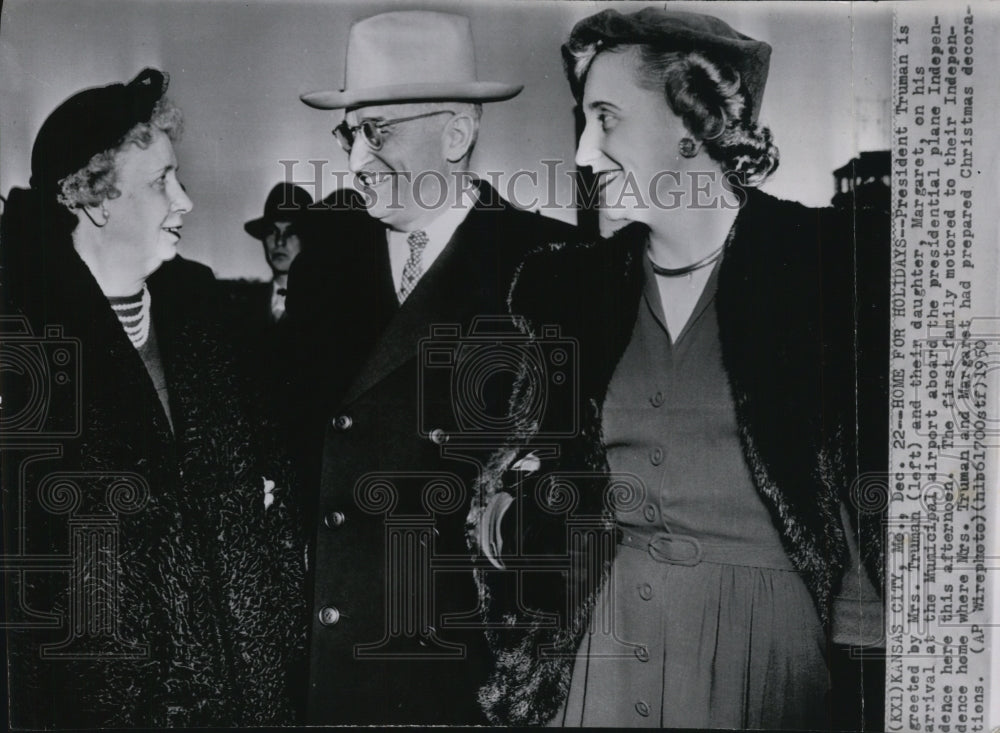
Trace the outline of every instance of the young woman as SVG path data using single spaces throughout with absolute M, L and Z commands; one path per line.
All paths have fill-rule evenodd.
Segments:
M 552 247 L 525 260 L 509 302 L 535 344 L 548 349 L 542 327 L 553 323 L 578 346 L 575 378 L 542 384 L 526 359 L 511 407 L 521 427 L 486 468 L 469 523 L 472 544 L 505 571 L 479 574 L 497 659 L 496 673 L 480 698 L 492 719 L 501 723 L 704 728 L 810 728 L 830 725 L 828 643 L 851 640 L 830 621 L 847 587 L 877 633 L 880 628 L 880 516 L 851 503 L 850 490 L 872 456 L 884 456 L 885 437 L 878 429 L 858 431 L 859 336 L 856 310 L 871 300 L 877 320 L 885 314 L 876 267 L 861 266 L 852 229 L 834 213 L 772 198 L 755 189 L 776 168 L 779 154 L 767 129 L 757 125 L 771 49 L 711 17 L 649 8 L 626 16 L 610 9 L 578 23 L 563 50 L 569 81 L 586 119 L 575 161 L 595 174 L 603 215 L 624 225 L 611 238 L 585 246 Z M 571 438 L 556 438 L 567 417 L 552 408 L 574 398 L 579 422 Z M 537 557 L 565 565 L 547 576 Z M 876 379 L 885 362 L 870 364 Z M 869 291 L 858 275 L 877 283 Z

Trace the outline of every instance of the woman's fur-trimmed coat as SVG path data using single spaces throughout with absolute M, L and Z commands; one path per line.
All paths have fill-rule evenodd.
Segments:
M 290 473 L 234 378 L 231 357 L 214 324 L 214 279 L 207 268 L 177 257 L 149 277 L 154 328 L 169 389 L 173 434 L 145 367 L 89 271 L 64 235 L 21 240 L 22 231 L 7 225 L 3 254 L 3 297 L 7 328 L 27 328 L 51 350 L 69 343 L 71 389 L 48 391 L 48 413 L 36 443 L 51 444 L 58 453 L 18 469 L 5 460 L 3 481 L 6 544 L 42 558 L 71 555 L 70 521 L 104 518 L 116 528 L 117 553 L 81 570 L 90 617 L 113 624 L 114 632 L 92 634 L 68 649 L 73 655 L 52 654 L 52 646 L 66 638 L 77 615 L 67 594 L 67 574 L 40 572 L 8 577 L 8 638 L 12 722 L 19 727 L 97 727 L 238 726 L 294 723 L 305 631 L 302 550 Z M 78 408 L 79 432 L 47 438 L 45 432 L 71 423 Z M 46 498 L 42 486 L 57 473 L 70 481 Z M 29 628 L 25 615 L 55 618 L 55 628 Z M 265 508 L 265 478 L 273 482 L 270 505 Z M 6 448 L 17 443 L 8 433 Z M 8 382 L 8 390 L 26 385 Z
M 848 551 L 838 506 L 846 501 L 860 542 L 863 561 L 877 589 L 882 586 L 881 500 L 866 493 L 865 475 L 886 470 L 887 420 L 887 229 L 885 217 L 861 220 L 827 209 L 811 209 L 749 189 L 719 273 L 717 307 L 723 360 L 737 412 L 740 441 L 759 493 L 780 532 L 787 554 L 803 577 L 823 622 L 829 624 L 832 599 L 845 569 Z M 481 554 L 498 554 L 500 547 L 483 547 L 498 497 L 506 492 L 518 498 L 503 518 L 503 572 L 484 564 L 477 575 L 497 669 L 479 699 L 493 723 L 542 726 L 555 715 L 567 696 L 573 661 L 598 591 L 613 561 L 615 501 L 628 501 L 628 486 L 611 482 L 601 431 L 601 409 L 613 371 L 628 343 L 641 299 L 645 228 L 633 224 L 607 240 L 584 246 L 553 246 L 533 254 L 523 264 L 511 292 L 510 307 L 527 341 L 510 407 L 518 428 L 484 470 L 468 520 L 470 545 Z M 536 365 L 559 347 L 577 360 L 560 385 Z M 548 573 L 531 556 L 566 561 Z

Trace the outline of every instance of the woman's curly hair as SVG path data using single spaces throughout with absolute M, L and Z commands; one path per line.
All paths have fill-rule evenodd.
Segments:
M 749 95 L 737 71 L 727 64 L 717 62 L 698 51 L 683 52 L 667 51 L 650 44 L 608 44 L 601 42 L 575 43 L 571 41 L 566 47 L 566 72 L 575 96 L 580 101 L 588 72 L 595 57 L 602 52 L 625 52 L 634 49 L 636 81 L 642 88 L 663 92 L 668 106 L 683 122 L 691 135 L 701 142 L 709 156 L 721 165 L 724 173 L 735 176 L 738 183 L 745 186 L 758 186 L 778 167 L 779 155 L 770 130 L 753 122 Z
M 117 174 L 116 157 L 130 145 L 134 144 L 144 149 L 152 143 L 155 128 L 161 131 L 174 143 L 180 139 L 183 129 L 183 116 L 181 110 L 164 96 L 155 105 L 149 122 L 136 125 L 125 136 L 117 147 L 94 155 L 82 169 L 62 179 L 59 183 L 58 201 L 69 209 L 87 206 L 99 206 L 104 200 L 118 198 L 122 193 L 116 186 Z

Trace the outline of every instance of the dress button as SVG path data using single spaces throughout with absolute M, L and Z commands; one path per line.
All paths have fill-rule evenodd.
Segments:
M 656 447 L 651 451 L 650 456 L 650 460 L 653 465 L 657 466 L 661 464 L 664 456 L 663 451 L 660 447 Z
M 650 397 L 650 403 L 655 407 L 660 407 L 664 402 L 664 396 L 661 391 L 657 391 L 654 395 Z
M 325 607 L 320 610 L 318 615 L 320 623 L 325 626 L 331 626 L 337 624 L 341 615 L 337 608 L 331 606 L 329 607 Z
M 341 527 L 346 521 L 346 517 L 341 511 L 335 511 L 327 514 L 324 518 L 324 523 L 328 528 L 333 529 Z
M 641 599 L 649 601 L 652 598 L 653 592 L 652 586 L 648 583 L 642 583 L 638 588 L 638 593 Z
M 645 702 L 641 700 L 635 703 L 635 709 L 638 714 L 644 717 L 648 717 L 650 713 L 649 706 Z
M 431 431 L 429 435 L 431 441 L 438 445 L 441 445 L 449 441 L 450 436 L 445 431 L 439 428 L 436 428 Z
M 646 505 L 643 511 L 643 515 L 647 521 L 651 522 L 655 521 L 656 517 L 656 509 L 651 505 Z
M 344 431 L 349 429 L 353 424 L 353 420 L 350 416 L 344 415 L 340 415 L 332 420 L 332 424 L 333 428 L 339 431 Z
M 649 662 L 649 652 L 645 646 L 640 646 L 635 649 L 635 655 L 638 660 L 642 662 Z

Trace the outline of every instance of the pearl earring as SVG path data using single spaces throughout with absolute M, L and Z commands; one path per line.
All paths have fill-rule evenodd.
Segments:
M 701 143 L 689 137 L 684 137 L 679 141 L 678 148 L 680 155 L 686 158 L 692 158 L 696 156 L 700 150 Z

